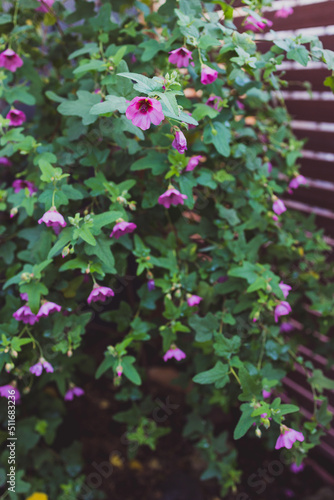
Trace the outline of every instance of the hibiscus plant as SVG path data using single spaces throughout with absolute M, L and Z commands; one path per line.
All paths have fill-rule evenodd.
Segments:
M 8 493 L 11 500 L 37 495 L 55 500 L 103 498 L 102 487 L 92 488 L 88 494 L 79 440 L 58 447 L 62 423 L 74 403 L 84 407 L 96 384 L 105 388 L 104 398 L 114 401 L 118 409 L 113 418 L 124 424 L 129 439 L 154 450 L 171 425 L 151 418 L 155 399 L 150 388 L 150 369 L 156 366 L 163 376 L 168 366 L 173 368 L 174 378 L 168 389 L 172 395 L 175 385 L 184 395 L 184 403 L 178 411 L 184 426 L 179 438 L 189 442 L 203 455 L 202 480 L 215 479 L 223 494 L 242 491 L 243 478 L 234 442 L 251 436 L 269 450 L 288 448 L 295 468 L 300 467 L 309 450 L 318 445 L 330 421 L 326 393 L 334 385 L 304 353 L 315 350 L 328 356 L 333 344 L 322 339 L 333 323 L 333 264 L 327 259 L 330 249 L 313 218 L 289 209 L 283 197 L 308 182 L 298 171 L 304 142 L 294 137 L 281 90 L 289 88 L 280 66 L 286 58 L 304 66 L 313 61 L 321 61 L 334 71 L 334 53 L 325 49 L 315 36 L 300 36 L 284 40 L 275 36 L 275 23 L 267 19 L 270 0 L 244 0 L 243 18 L 228 1 L 170 0 L 163 1 L 8 0 L 1 7 L 0 69 L 1 267 L 1 396 L 2 435 L 7 433 L 7 400 L 16 399 L 16 490 Z M 287 391 L 284 378 L 297 368 L 314 397 L 313 411 L 299 411 L 298 401 Z M 8 452 L 6 448 L 0 456 L 1 487 L 7 490 Z M 258 51 L 259 33 L 270 30 L 272 41 Z M 276 11 L 276 18 L 293 15 L 291 7 Z M 211 418 L 213 410 L 223 424 Z M 333 76 L 325 82 L 333 88 Z

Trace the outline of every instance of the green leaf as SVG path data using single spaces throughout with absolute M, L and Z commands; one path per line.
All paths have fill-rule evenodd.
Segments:
M 324 389 L 330 390 L 334 390 L 334 380 L 332 380 L 326 377 L 321 370 L 317 369 L 316 368 L 313 372 L 312 377 L 309 378 L 309 382 L 313 385 L 316 390 L 322 393 Z
M 287 52 L 287 58 L 291 60 L 294 60 L 299 63 L 305 67 L 307 66 L 309 59 L 309 55 L 308 51 L 305 46 L 300 45 Z
M 28 302 L 28 306 L 29 306 L 33 314 L 37 314 L 39 310 L 40 306 L 40 299 L 42 295 L 46 296 L 48 294 L 48 290 L 43 283 L 39 282 L 32 282 L 20 286 L 20 293 L 27 293 L 29 298 Z
M 50 259 L 53 257 L 65 247 L 72 240 L 73 234 L 73 229 L 72 227 L 68 227 L 64 229 L 63 229 L 58 239 L 55 244 L 51 249 L 48 254 L 47 258 Z
M 122 217 L 123 214 L 121 212 L 113 211 L 108 211 L 110 212 L 105 212 L 101 214 L 96 215 L 92 215 L 93 221 L 94 234 L 98 234 L 101 228 L 114 222 L 118 219 Z
M 98 379 L 108 370 L 113 367 L 116 366 L 117 360 L 117 359 L 110 355 L 107 355 L 98 368 L 95 375 L 95 378 Z
M 241 407 L 242 413 L 240 418 L 234 431 L 234 436 L 233 436 L 235 440 L 239 439 L 244 436 L 252 425 L 255 419 L 251 417 L 253 410 L 255 409 L 248 404 L 242 404 Z
M 110 248 L 112 241 L 102 236 L 98 236 L 100 237 L 96 241 L 96 246 L 91 246 L 85 247 L 85 252 L 86 250 L 87 255 L 95 255 L 102 261 L 105 272 L 112 274 L 117 272 L 114 266 L 115 260 Z
M 138 83 L 134 85 L 134 89 L 147 94 L 158 90 L 162 90 L 163 82 L 162 78 L 155 77 L 151 79 L 144 76 L 144 75 L 133 73 L 122 72 L 117 74 L 117 76 L 127 78 L 134 81 Z
M 88 125 L 94 123 L 97 119 L 97 115 L 90 115 L 90 110 L 93 105 L 97 104 L 100 100 L 100 96 L 89 92 L 84 90 L 79 90 L 77 93 L 78 100 L 65 100 L 59 105 L 57 109 L 60 114 L 67 116 L 80 116 L 84 125 Z
M 0 25 L 6 24 L 12 22 L 12 16 L 9 14 L 5 13 L 1 13 L 0 18 Z
M 126 377 L 133 383 L 136 385 L 141 385 L 141 379 L 139 374 L 135 367 L 134 368 L 133 364 L 136 360 L 134 357 L 130 356 L 126 356 L 121 360 L 121 364 L 123 368 L 123 372 Z
M 74 238 L 79 237 L 81 237 L 84 241 L 90 245 L 95 246 L 96 244 L 96 239 L 95 239 L 87 225 L 84 224 L 83 226 L 78 229 L 75 229 L 74 232 Z
M 106 68 L 106 64 L 104 61 L 98 60 L 92 60 L 85 64 L 83 64 L 76 68 L 73 72 L 76 75 L 80 75 L 88 72 L 89 71 L 96 71 L 100 72 L 105 70 Z
M 139 47 L 144 49 L 144 51 L 140 59 L 144 62 L 151 61 L 156 54 L 161 50 L 163 49 L 163 47 L 162 43 L 154 39 L 150 39 L 150 40 L 145 41 L 140 44 Z
M 90 113 L 94 115 L 99 115 L 113 112 L 118 111 L 124 114 L 128 106 L 127 101 L 124 97 L 115 96 L 111 95 L 107 95 L 105 101 L 101 103 L 96 104 L 91 108 Z
M 241 340 L 239 336 L 235 335 L 229 339 L 220 334 L 218 334 L 215 339 L 217 341 L 213 345 L 215 352 L 217 356 L 221 356 L 227 359 L 230 359 L 232 355 L 238 353 L 241 345 Z
M 216 117 L 219 114 L 218 111 L 207 105 L 203 103 L 196 103 L 195 105 L 195 109 L 192 114 L 193 118 L 198 121 L 202 119 L 207 116 L 212 119 Z
M 82 55 L 89 54 L 94 54 L 99 52 L 99 48 L 96 42 L 92 43 L 87 43 L 84 47 L 73 52 L 68 56 L 68 59 L 73 59 Z
M 216 388 L 221 388 L 225 386 L 229 382 L 229 378 L 228 374 L 229 368 L 227 364 L 223 365 L 219 360 L 212 369 L 202 372 L 198 374 L 193 377 L 193 381 L 199 384 L 210 384 L 214 383 Z
M 167 169 L 166 160 L 166 155 L 155 151 L 150 152 L 144 157 L 138 160 L 131 165 L 130 170 L 135 171 L 148 169 L 152 169 L 153 175 L 159 175 L 163 173 Z
M 235 209 L 228 209 L 221 205 L 218 206 L 219 216 L 226 220 L 232 226 L 236 225 L 236 224 L 240 223 L 240 220 Z
M 189 325 L 196 331 L 195 340 L 198 342 L 206 342 L 212 339 L 213 333 L 216 332 L 219 326 L 219 321 L 212 313 L 208 313 L 203 319 L 197 315 L 192 316 L 189 320 Z
M 231 134 L 230 129 L 226 127 L 226 126 L 219 122 L 213 122 L 213 125 L 209 124 L 205 127 L 204 132 L 203 139 L 205 144 L 209 144 L 212 143 L 215 147 L 218 153 L 225 157 L 230 157 L 230 148 Z

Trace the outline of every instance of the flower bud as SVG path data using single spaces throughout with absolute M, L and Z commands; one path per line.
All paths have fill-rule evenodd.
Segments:
M 257 427 L 255 431 L 256 436 L 259 438 L 261 438 L 262 434 L 261 430 Z

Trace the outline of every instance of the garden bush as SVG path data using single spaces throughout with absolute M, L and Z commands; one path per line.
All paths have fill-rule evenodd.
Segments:
M 6 413 L 16 399 L 16 488 L 9 488 L 9 447 L 2 451 L 0 476 L 5 498 L 43 500 L 105 498 L 100 488 L 85 489 L 85 471 L 78 439 L 55 451 L 61 425 L 75 398 L 84 404 L 86 387 L 97 379 L 113 381 L 115 391 L 104 395 L 117 401 L 118 409 L 113 418 L 126 425 L 127 441 L 155 449 L 160 438 L 170 432 L 169 424 L 151 418 L 155 404 L 147 384 L 148 368 L 173 366 L 179 377 L 173 382 L 186 393 L 186 406 L 182 409 L 183 437 L 200 451 L 206 464 L 201 479 L 215 479 L 223 496 L 238 489 L 244 479 L 233 441 L 250 434 L 268 449 L 290 449 L 290 460 L 300 466 L 309 450 L 318 445 L 330 420 L 325 391 L 334 385 L 321 371 L 297 352 L 299 343 L 328 355 L 332 344 L 324 345 L 312 332 L 326 333 L 333 324 L 333 266 L 327 258 L 330 248 L 312 218 L 286 208 L 282 197 L 306 182 L 298 167 L 304 142 L 294 137 L 281 90 L 289 87 L 279 66 L 286 59 L 305 66 L 312 61 L 322 61 L 334 71 L 334 53 L 324 49 L 317 37 L 300 35 L 284 41 L 273 34 L 263 53 L 257 50 L 256 32 L 271 27 L 261 10 L 272 5 L 268 0 L 243 0 L 245 19 L 241 21 L 232 5 L 222 1 L 176 0 L 156 1 L 19 0 L 2 3 L 0 51 L 1 275 L 1 392 L 2 442 L 13 419 Z M 301 368 L 314 395 L 313 417 L 304 417 L 295 401 L 286 400 L 282 379 L 297 365 Z M 234 432 L 218 430 L 211 417 L 213 409 L 220 415 L 235 413 Z M 103 327 L 103 349 L 93 355 L 86 337 Z M 128 448 L 129 458 L 133 458 L 138 446 Z M 332 75 L 324 83 L 334 88 Z

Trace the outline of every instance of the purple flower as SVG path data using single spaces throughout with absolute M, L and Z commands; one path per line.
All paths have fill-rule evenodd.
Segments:
M 187 199 L 187 196 L 180 193 L 177 189 L 173 188 L 170 188 L 158 198 L 158 203 L 162 205 L 166 208 L 169 209 L 171 205 L 177 206 L 179 204 L 183 205 L 184 203 L 184 199 Z
M 278 215 L 280 215 L 286 211 L 286 208 L 282 200 L 278 199 L 276 200 L 275 200 L 272 207 L 274 212 Z
M 30 372 L 38 377 L 42 374 L 43 370 L 43 366 L 41 362 L 38 362 L 38 363 L 30 367 L 29 370 Z
M 26 116 L 25 113 L 19 110 L 15 109 L 11 109 L 6 116 L 6 119 L 9 119 L 10 121 L 9 125 L 12 126 L 19 126 L 23 124 L 26 120 Z
M 206 103 L 206 105 L 207 105 L 219 112 L 223 109 L 223 100 L 221 97 L 217 96 L 213 96 L 209 97 Z
M 203 299 L 202 297 L 195 295 L 191 295 L 191 296 L 187 298 L 187 303 L 189 307 L 192 307 L 198 305 Z
M 293 189 L 297 189 L 299 186 L 303 185 L 307 185 L 307 181 L 305 177 L 302 175 L 298 175 L 290 181 L 289 186 L 289 193 L 291 194 Z
M 28 295 L 27 293 L 20 293 L 20 295 L 21 299 L 27 301 L 29 300 Z
M 12 166 L 12 163 L 8 158 L 4 157 L 0 157 L 0 165 L 2 165 L 6 167 L 8 167 Z
M 268 391 L 264 389 L 262 391 L 262 395 L 264 399 L 266 399 L 270 397 L 272 393 L 271 391 Z
M 42 374 L 44 368 L 47 373 L 53 373 L 54 371 L 52 365 L 43 358 L 40 358 L 39 362 L 36 364 L 30 367 L 29 371 L 33 374 L 38 377 Z
M 304 441 L 304 437 L 302 433 L 287 427 L 283 424 L 281 427 L 281 433 L 277 440 L 275 447 L 276 451 L 277 450 L 283 447 L 284 447 L 288 449 L 291 449 L 294 443 L 294 442 L 298 441 L 302 442 Z
M 45 223 L 47 227 L 52 227 L 56 233 L 57 235 L 61 228 L 61 227 L 65 227 L 66 223 L 63 216 L 53 207 L 51 207 L 51 209 L 44 213 L 44 214 L 41 219 L 38 220 L 39 225 L 40 224 L 44 222 Z
M 74 396 L 79 397 L 83 395 L 84 394 L 84 390 L 82 388 L 78 387 L 72 387 L 74 388 L 70 388 L 66 393 L 63 400 L 70 401 L 74 399 Z
M 279 285 L 280 288 L 283 294 L 284 298 L 286 298 L 288 297 L 290 290 L 291 292 L 292 287 L 288 285 L 283 283 L 284 282 L 280 282 Z
M 282 322 L 280 326 L 280 332 L 283 333 L 287 333 L 294 330 L 296 328 L 289 322 Z
M 39 319 L 36 315 L 32 313 L 30 308 L 28 305 L 24 305 L 16 311 L 13 315 L 14 318 L 18 321 L 22 321 L 23 323 L 32 325 L 36 323 Z
M 186 47 L 182 47 L 169 52 L 170 55 L 168 60 L 171 64 L 175 64 L 178 68 L 187 67 L 189 64 L 189 59 L 193 59 L 191 50 L 190 52 Z
M 61 310 L 61 306 L 56 304 L 56 303 L 51 302 L 47 301 L 43 303 L 38 312 L 37 315 L 38 318 L 45 316 L 46 317 L 50 314 L 54 312 L 60 312 Z
M 249 16 L 246 23 L 245 24 L 245 29 L 250 30 L 254 32 L 259 32 L 263 30 L 267 27 L 269 27 L 269 28 L 274 24 L 269 20 L 263 18 L 259 21 L 257 21 L 254 17 L 250 16 Z
M 10 398 L 8 397 L 12 397 L 12 394 L 8 391 L 15 391 L 14 398 L 16 403 L 19 403 L 20 401 L 20 393 L 18 389 L 12 385 L 10 384 L 6 384 L 8 385 L 0 386 L 0 396 Z
M 272 172 L 273 166 L 271 162 L 269 162 L 267 163 L 268 173 L 270 174 Z
M 132 121 L 133 125 L 137 126 L 143 130 L 146 130 L 150 128 L 151 122 L 155 125 L 159 125 L 164 118 L 161 103 L 155 99 L 143 97 L 136 97 L 130 102 L 126 112 L 126 117 Z
M 8 48 L 0 54 L 0 67 L 4 67 L 9 70 L 9 71 L 14 72 L 20 67 L 23 65 L 23 61 L 13 50 Z
M 241 110 L 244 110 L 245 109 L 245 105 L 239 100 L 237 100 L 236 103 L 237 107 Z
M 175 133 L 175 137 L 172 143 L 172 145 L 179 153 L 183 154 L 187 149 L 187 141 L 182 131 L 178 131 Z
M 201 76 L 201 82 L 203 85 L 207 85 L 212 83 L 216 80 L 218 76 L 218 72 L 210 67 L 205 65 L 203 67 L 202 65 Z
M 53 4 L 55 0 L 36 0 L 39 1 L 41 4 L 42 5 L 35 10 L 38 11 L 45 13 L 49 12 L 49 11 Z
M 87 301 L 89 305 L 92 301 L 95 302 L 100 301 L 104 302 L 107 298 L 107 297 L 111 297 L 115 295 L 112 289 L 107 287 L 96 285 L 94 285 L 93 289 L 88 297 Z
M 195 168 L 204 157 L 200 155 L 195 155 L 197 156 L 192 156 L 189 160 L 186 168 L 185 171 L 191 171 L 195 169 Z
M 291 15 L 292 15 L 294 11 L 292 7 L 282 7 L 282 8 L 276 11 L 275 16 L 277 18 L 286 18 Z
M 118 377 L 121 377 L 123 373 L 123 367 L 120 365 L 119 364 L 116 368 L 116 373 Z
M 33 183 L 29 181 L 25 180 L 15 180 L 12 184 L 13 189 L 14 187 L 14 192 L 17 193 L 21 190 L 27 188 L 29 192 L 30 196 L 34 193 L 37 192 L 37 189 Z
M 291 472 L 295 473 L 296 474 L 304 470 L 304 465 L 302 462 L 299 466 L 295 463 L 292 463 L 290 467 Z
M 114 237 L 115 239 L 119 239 L 121 236 L 126 234 L 131 233 L 137 228 L 136 224 L 123 221 L 116 223 L 110 235 L 110 237 Z
M 182 360 L 182 359 L 186 358 L 186 354 L 181 350 L 174 345 L 172 345 L 170 349 L 166 352 L 163 358 L 165 362 L 169 359 L 174 358 L 178 361 Z
M 52 365 L 48 362 L 44 360 L 43 361 L 43 367 L 47 373 L 53 373 L 54 371 L 54 369 Z
M 149 291 L 153 291 L 155 288 L 155 283 L 154 279 L 150 279 L 149 281 L 148 279 L 147 286 L 147 287 Z
M 288 314 L 292 311 L 291 307 L 289 303 L 285 301 L 283 301 L 275 307 L 275 321 L 277 324 L 279 316 L 283 316 Z

